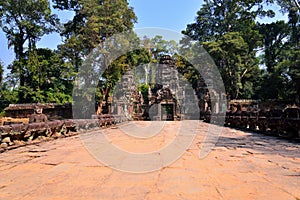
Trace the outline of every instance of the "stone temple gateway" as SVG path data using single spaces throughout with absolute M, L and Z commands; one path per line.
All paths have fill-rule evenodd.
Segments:
M 188 119 L 200 119 L 202 114 L 211 108 L 215 113 L 226 111 L 226 105 L 222 105 L 220 101 L 227 98 L 223 95 L 219 95 L 215 90 L 210 94 L 214 94 L 212 102 L 209 94 L 208 89 L 203 79 L 199 78 L 196 89 L 195 90 L 187 80 L 186 81 L 176 68 L 174 60 L 168 55 L 162 56 L 158 65 L 156 66 L 154 71 L 155 83 L 149 88 L 148 92 L 147 101 L 144 99 L 142 94 L 138 90 L 138 84 L 135 79 L 135 75 L 133 71 L 129 70 L 123 75 L 117 90 L 119 91 L 113 96 L 112 110 L 116 114 L 125 116 L 134 120 L 170 121 Z M 198 110 L 195 116 L 195 105 Z

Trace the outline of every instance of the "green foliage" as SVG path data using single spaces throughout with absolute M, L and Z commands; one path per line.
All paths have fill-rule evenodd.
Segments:
M 196 41 L 205 42 L 216 40 L 221 36 L 228 32 L 242 32 L 244 40 L 248 36 L 247 42 L 252 39 L 256 40 L 257 33 L 255 29 L 252 28 L 255 26 L 255 20 L 257 16 L 273 16 L 274 12 L 270 10 L 264 11 L 262 4 L 265 0 L 221 0 L 215 1 L 205 0 L 203 5 L 197 13 L 196 22 L 191 24 L 188 24 L 186 30 L 182 31 L 183 34 L 187 35 Z
M 59 51 L 66 61 L 70 63 L 75 72 L 78 72 L 79 68 L 84 65 L 83 60 L 85 58 L 99 45 L 104 45 L 104 42 L 116 33 L 121 33 L 126 32 L 132 29 L 133 25 L 137 20 L 132 8 L 128 6 L 127 0 L 77 0 L 54 0 L 54 8 L 73 11 L 75 15 L 72 20 L 64 24 L 61 34 L 64 38 L 64 43 L 58 47 Z M 96 93 L 96 101 L 102 99 L 106 101 L 106 105 L 108 105 L 108 98 L 112 89 L 120 78 L 126 67 L 134 65 L 138 59 L 133 53 L 131 56 L 125 55 L 112 62 L 109 58 L 103 58 L 107 63 L 101 63 L 101 65 L 106 67 L 106 70 L 100 78 Z M 95 73 L 91 71 L 87 71 L 86 74 Z M 114 45 L 113 43 L 109 44 L 109 40 L 106 45 Z M 109 47 L 102 48 L 109 51 Z M 106 55 L 101 52 L 104 57 Z
M 75 15 L 72 20 L 64 24 L 64 27 L 61 33 L 65 38 L 64 44 L 59 47 L 60 52 L 67 60 L 71 62 L 74 68 L 78 71 L 79 66 L 82 64 L 82 59 L 86 56 L 96 47 L 102 42 L 116 33 L 121 33 L 132 29 L 133 25 L 137 20 L 132 8 L 128 6 L 128 2 L 125 0 L 117 0 L 113 1 L 107 0 L 80 0 L 76 1 L 70 0 L 54 0 L 55 6 L 53 7 L 63 10 L 63 9 L 74 11 Z
M 25 77 L 24 75 L 27 70 L 25 64 L 26 54 L 24 50 L 27 48 L 29 52 L 33 51 L 35 49 L 36 43 L 44 35 L 54 31 L 58 22 L 56 16 L 51 14 L 50 4 L 48 0 L 41 0 L 37 1 L 33 0 L 0 0 L 0 26 L 6 35 L 8 42 L 9 48 L 13 47 L 15 52 L 16 60 L 15 64 L 12 65 L 11 72 L 18 76 L 19 82 L 20 87 L 25 87 Z M 24 94 L 20 88 L 19 99 L 20 102 L 26 102 L 24 98 Z
M 44 35 L 49 33 L 55 30 L 55 24 L 58 22 L 56 16 L 51 14 L 50 5 L 49 0 L 41 0 L 37 1 L 33 0 L 0 0 L 0 26 L 6 35 L 9 42 L 9 47 L 14 46 L 14 48 L 17 58 L 23 53 L 23 46 L 27 40 L 29 49 L 33 48 L 38 40 Z
M 262 34 L 263 38 L 263 44 L 265 49 L 263 58 L 262 62 L 266 65 L 268 72 L 273 72 L 275 66 L 278 61 L 280 61 L 280 55 L 282 51 L 285 47 L 286 43 L 284 40 L 289 34 L 289 26 L 283 21 L 279 21 L 269 24 L 261 24 L 259 25 L 260 33 Z
M 272 11 L 264 11 L 262 6 L 260 5 L 261 1 L 253 1 L 221 0 L 219 1 L 206 1 L 197 14 L 196 22 L 188 25 L 186 29 L 183 33 L 195 40 L 199 41 L 212 57 L 217 65 L 222 76 L 227 93 L 232 98 L 250 98 L 254 96 L 255 89 L 252 82 L 257 79 L 258 63 L 256 56 L 256 50 L 261 44 L 261 36 L 255 22 L 257 16 L 273 15 Z
M 184 58 L 178 54 L 175 54 L 173 57 L 174 61 L 175 59 L 175 64 L 178 72 L 184 77 L 181 78 L 189 82 L 195 90 L 198 86 L 198 81 L 201 77 L 198 71 Z
M 53 0 L 53 8 L 64 11 L 68 10 L 74 13 L 73 19 L 63 24 L 59 24 L 59 19 L 51 13 L 49 0 L 0 0 L 0 26 L 8 41 L 8 48 L 13 48 L 16 59 L 7 67 L 10 71 L 7 77 L 3 79 L 3 64 L 0 62 L 0 94 L 1 110 L 10 103 L 37 102 L 48 102 L 63 103 L 72 101 L 72 92 L 76 77 L 83 62 L 93 50 L 115 34 L 130 31 L 137 19 L 127 0 Z M 195 45 L 201 45 L 209 52 L 217 65 L 224 81 L 227 93 L 232 98 L 286 99 L 300 101 L 300 10 L 299 1 L 295 0 L 204 0 L 204 4 L 197 13 L 196 22 L 187 25 L 183 33 L 196 41 Z M 131 35 L 134 45 L 142 44 L 143 48 L 129 52 L 112 61 L 110 57 L 105 58 L 104 66 L 107 67 L 99 81 L 96 96 L 97 100 L 102 99 L 107 101 L 115 86 L 127 69 L 135 70 L 140 84 L 139 88 L 146 100 L 149 88 L 154 79 L 156 70 L 155 66 L 159 61 L 161 56 L 166 54 L 173 55 L 178 71 L 196 88 L 201 77 L 191 64 L 182 58 L 180 54 L 188 55 L 193 53 L 193 46 L 187 46 L 179 49 L 178 44 L 174 41 L 168 41 L 159 36 L 139 40 L 137 36 Z M 277 3 L 281 8 L 281 12 L 288 14 L 288 22 L 279 21 L 268 24 L 260 24 L 256 22 L 257 17 L 273 17 L 275 13 L 270 10 L 265 10 L 264 3 Z M 58 50 L 41 49 L 36 47 L 36 43 L 45 35 L 55 31 L 59 32 L 63 39 L 63 43 L 58 46 Z M 95 76 L 94 71 L 85 71 L 87 75 Z M 106 45 L 114 45 L 113 40 Z M 183 39 L 180 46 L 184 47 Z M 126 42 L 119 44 L 127 46 Z M 107 51 L 111 47 L 105 47 Z M 259 66 L 265 68 L 259 70 Z
M 131 30 L 136 20 L 136 16 L 126 0 L 118 0 L 114 1 L 106 0 L 53 0 L 53 6 L 55 9 L 73 11 L 75 15 L 73 19 L 66 23 L 60 26 L 58 19 L 55 15 L 51 14 L 50 3 L 48 0 L 42 0 L 38 1 L 30 0 L 18 0 L 0 1 L 0 26 L 6 34 L 9 43 L 9 47 L 13 47 L 16 58 L 8 67 L 10 71 L 7 78 L 7 82 L 4 84 L 7 89 L 1 90 L 1 100 L 8 103 L 37 102 L 48 102 L 63 103 L 72 101 L 72 94 L 74 81 L 83 60 L 90 52 L 102 42 L 114 34 L 126 31 Z M 107 92 L 100 95 L 108 95 L 110 89 L 115 83 L 124 71 L 125 64 L 134 65 L 134 63 L 139 62 L 141 58 L 137 58 L 137 53 L 126 57 L 126 63 L 122 58 L 111 64 L 111 69 L 106 72 L 103 77 L 105 81 Z M 53 51 L 48 49 L 40 49 L 35 46 L 37 42 L 42 36 L 54 31 L 59 31 L 64 40 L 63 44 L 59 45 L 57 51 Z
M 18 91 L 10 86 L 9 83 L 10 82 L 6 82 L 2 84 L 1 83 L 0 100 L 0 110 L 2 110 L 10 104 L 17 103 L 18 101 Z
M 294 100 L 299 101 L 300 97 L 299 58 L 299 46 L 300 30 L 299 23 L 300 13 L 299 4 L 297 0 L 288 1 L 288 0 L 267 1 L 259 0 L 244 0 L 240 1 L 234 0 L 226 0 L 210 1 L 206 0 L 197 14 L 196 22 L 188 25 L 186 29 L 182 33 L 199 42 L 210 54 L 218 66 L 223 79 L 227 93 L 233 98 L 285 99 Z M 289 22 L 279 21 L 268 24 L 258 24 L 256 21 L 257 17 L 273 17 L 275 13 L 270 10 L 265 10 L 262 3 L 273 3 L 275 2 L 282 7 L 281 11 L 289 14 Z M 259 63 L 267 69 L 266 71 L 259 69 Z M 257 53 L 262 46 L 263 50 L 259 58 Z
M 215 41 L 207 42 L 202 43 L 203 46 L 213 58 L 223 78 L 223 80 L 227 93 L 233 98 L 251 98 L 254 92 L 252 81 L 256 79 L 255 75 L 259 70 L 256 62 L 249 53 L 249 49 L 248 45 L 241 36 L 239 32 L 228 32 Z M 191 76 L 196 72 L 193 73 L 187 72 L 184 76 Z M 194 80 L 191 82 L 197 82 L 198 77 L 194 75 L 193 76 Z M 189 80 L 191 80 L 191 77 L 185 77 Z
M 25 85 L 18 87 L 17 92 L 24 94 L 24 98 L 25 102 L 38 102 L 65 103 L 71 101 L 72 89 L 72 82 L 68 79 L 70 79 L 70 72 L 68 67 L 63 61 L 59 54 L 49 49 L 36 49 L 30 52 L 26 52 L 26 57 L 29 58 L 24 61 L 25 65 L 24 72 Z M 17 61 L 8 67 L 11 69 L 17 68 L 14 66 L 19 64 Z
M 293 100 L 299 103 L 300 97 L 300 65 L 299 61 L 300 57 L 300 19 L 300 10 L 295 3 L 295 1 L 278 0 L 277 2 L 282 6 L 282 11 L 289 13 L 289 22 L 279 21 L 268 24 L 260 24 L 260 31 L 263 36 L 263 43 L 264 51 L 262 57 L 262 63 L 266 66 L 267 72 L 265 72 L 261 83 L 263 83 L 259 92 L 260 98 L 265 99 L 276 99 Z
M 149 85 L 145 84 L 140 84 L 139 87 L 140 88 L 138 88 L 142 95 L 144 100 L 145 104 L 148 104 L 149 100 L 148 97 Z

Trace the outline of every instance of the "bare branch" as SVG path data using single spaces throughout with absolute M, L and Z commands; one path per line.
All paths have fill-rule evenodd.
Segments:
M 299 11 L 300 11 L 300 4 L 297 0 L 293 0 Z

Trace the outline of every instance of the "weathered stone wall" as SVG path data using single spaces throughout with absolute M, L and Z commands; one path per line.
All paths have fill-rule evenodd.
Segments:
M 47 115 L 48 119 L 52 120 L 53 119 L 69 119 L 73 118 L 72 113 L 72 107 L 71 103 L 67 104 L 60 105 L 56 104 L 39 104 L 43 109 L 43 113 Z M 28 118 L 34 113 L 34 109 L 37 104 L 35 103 L 31 103 L 33 104 L 11 104 L 6 108 L 5 109 L 5 117 L 18 118 Z

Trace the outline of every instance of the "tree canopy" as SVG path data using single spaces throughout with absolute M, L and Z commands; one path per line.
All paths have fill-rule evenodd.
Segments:
M 0 62 L 0 78 L 1 90 L 0 97 L 2 109 L 10 103 L 47 102 L 62 103 L 73 101 L 72 94 L 80 68 L 95 48 L 104 44 L 109 38 L 117 33 L 130 32 L 138 20 L 133 9 L 126 0 L 16 0 L 0 0 L 0 28 L 5 33 L 9 48 L 14 50 L 15 60 L 7 66 L 7 74 L 3 74 L 3 64 Z M 203 4 L 195 16 L 195 22 L 188 24 L 186 28 L 182 33 L 193 40 L 195 44 L 205 48 L 212 57 L 222 76 L 228 97 L 232 99 L 240 98 L 265 100 L 270 99 L 281 99 L 294 101 L 299 103 L 300 99 L 300 8 L 298 0 L 204 0 Z M 132 34 L 134 43 L 140 44 L 142 48 L 128 52 L 112 61 L 107 58 L 107 68 L 99 79 L 96 97 L 97 101 L 101 99 L 107 102 L 116 83 L 128 68 L 136 70 L 138 77 L 141 81 L 139 87 L 145 96 L 148 89 L 154 81 L 155 64 L 159 62 L 160 57 L 165 54 L 172 55 L 176 63 L 178 71 L 191 82 L 195 90 L 198 86 L 198 81 L 202 77 L 180 54 L 179 50 L 188 55 L 193 47 L 177 48 L 184 45 L 185 39 L 179 45 L 174 41 L 167 41 L 160 36 L 139 38 Z M 36 43 L 46 35 L 54 32 L 60 34 L 63 42 L 55 49 L 39 48 Z M 280 11 L 288 16 L 288 21 L 274 21 L 270 23 L 263 23 L 261 19 L 274 17 L 276 13 L 265 5 L 276 5 L 280 7 Z M 73 13 L 73 18 L 63 24 L 53 12 L 55 9 L 61 11 L 68 11 Z M 136 68 L 139 65 L 143 67 Z
M 54 10 L 50 8 L 50 1 L 46 0 L 37 1 L 33 0 L 12 0 L 10 1 L 0 1 L 0 26 L 6 35 L 9 44 L 9 48 L 13 48 L 16 59 L 7 67 L 10 71 L 8 75 L 9 78 L 7 86 L 12 85 L 6 89 L 13 93 L 18 92 L 15 103 L 32 102 L 52 102 L 59 103 L 70 102 L 72 99 L 72 91 L 76 75 L 83 60 L 91 51 L 107 38 L 116 33 L 131 30 L 136 20 L 136 16 L 126 0 L 117 0 L 113 1 L 107 0 L 53 0 L 53 8 L 64 11 L 70 11 L 74 12 L 74 18 L 63 24 L 59 22 L 59 18 L 51 12 Z M 58 46 L 57 50 L 43 49 L 37 47 L 36 44 L 43 36 L 52 32 L 57 32 L 63 37 L 63 43 Z
M 211 55 L 218 67 L 223 79 L 227 93 L 229 98 L 253 98 L 265 100 L 268 99 L 282 99 L 296 101 L 299 103 L 299 33 L 299 2 L 296 0 L 289 1 L 285 0 L 279 0 L 275 1 L 271 0 L 244 0 L 240 1 L 236 0 L 205 0 L 203 5 L 197 13 L 196 19 L 194 23 L 188 24 L 186 30 L 181 32 L 190 37 L 201 44 Z M 274 17 L 275 12 L 264 7 L 268 4 L 274 5 L 275 3 L 281 7 L 281 11 L 288 14 L 289 19 L 287 22 L 283 21 L 275 21 L 269 24 L 262 24 L 258 22 L 258 18 L 270 17 Z

